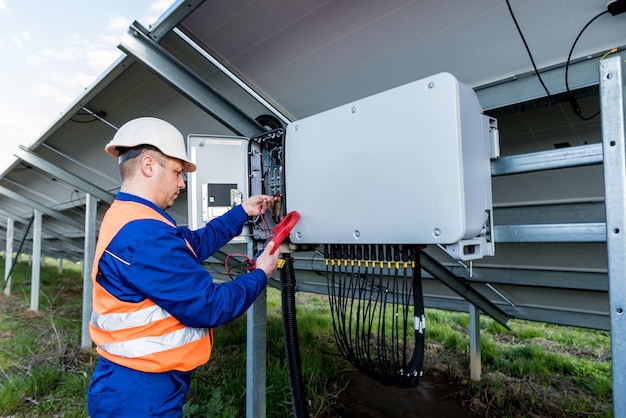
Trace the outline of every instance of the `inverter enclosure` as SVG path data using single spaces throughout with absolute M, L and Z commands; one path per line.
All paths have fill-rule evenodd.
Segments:
M 452 244 L 484 233 L 491 206 L 490 141 L 482 110 L 474 91 L 447 73 L 441 73 L 290 123 L 287 127 L 285 142 L 285 189 L 287 210 L 300 213 L 300 220 L 290 235 L 292 242 L 304 244 L 325 243 L 387 243 Z
M 235 136 L 217 136 L 193 134 L 187 137 L 187 146 L 190 160 L 196 164 L 197 168 L 195 172 L 187 173 L 188 205 L 188 211 L 189 227 L 194 230 L 205 226 L 210 220 L 223 214 L 244 200 L 248 198 L 248 164 L 247 160 L 248 138 Z M 230 242 L 249 242 L 249 234 L 245 228 L 243 233 Z

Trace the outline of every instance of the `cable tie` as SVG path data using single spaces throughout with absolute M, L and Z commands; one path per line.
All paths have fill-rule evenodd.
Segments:
M 424 334 L 425 326 L 425 315 L 420 315 L 422 316 L 415 316 L 414 319 L 414 329 L 420 333 L 420 334 Z

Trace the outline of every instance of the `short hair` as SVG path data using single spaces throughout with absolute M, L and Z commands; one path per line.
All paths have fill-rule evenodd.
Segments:
M 148 152 L 151 152 L 158 164 L 165 168 L 169 157 L 162 153 L 157 147 L 147 144 L 143 144 L 133 147 L 119 147 L 115 148 L 119 151 L 118 159 L 120 175 L 122 181 L 132 178 L 139 163 L 140 159 L 136 158 Z

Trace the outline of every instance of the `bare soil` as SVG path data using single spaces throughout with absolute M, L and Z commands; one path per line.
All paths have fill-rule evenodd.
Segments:
M 395 417 L 418 418 L 441 418 L 482 417 L 462 405 L 459 395 L 463 388 L 441 379 L 425 376 L 416 388 L 401 388 L 383 385 L 355 370 L 350 377 L 350 383 L 338 401 L 342 408 L 336 412 L 338 417 L 347 418 L 380 418 Z
M 353 368 L 349 369 L 343 377 L 349 382 L 345 390 L 341 392 L 337 400 L 338 407 L 334 412 L 333 418 L 382 418 L 395 417 L 418 418 L 459 418 L 464 417 L 473 418 L 486 416 L 485 406 L 476 403 L 477 400 L 468 394 L 469 380 L 469 367 L 466 363 L 465 355 L 448 351 L 438 344 L 428 344 L 425 350 L 424 374 L 416 388 L 402 388 L 384 385 Z
M 349 383 L 337 398 L 338 406 L 328 418 L 376 418 L 399 417 L 420 418 L 424 417 L 435 418 L 480 417 L 497 418 L 505 416 L 512 418 L 570 418 L 612 416 L 607 414 L 601 401 L 596 405 L 590 404 L 588 409 L 569 412 L 562 410 L 569 400 L 586 397 L 585 389 L 576 384 L 571 376 L 563 376 L 549 384 L 540 378 L 532 376 L 517 378 L 498 373 L 483 372 L 483 379 L 502 381 L 502 386 L 499 390 L 489 386 L 479 389 L 469 378 L 469 365 L 467 361 L 467 354 L 445 349 L 437 344 L 428 344 L 425 350 L 424 376 L 416 388 L 405 389 L 381 384 L 354 369 L 350 369 L 345 377 Z M 576 347 L 572 355 L 581 355 L 599 359 L 606 359 L 608 353 Z M 535 344 L 543 344 L 549 350 L 550 341 L 532 340 Z M 478 397 L 477 390 L 482 394 Z

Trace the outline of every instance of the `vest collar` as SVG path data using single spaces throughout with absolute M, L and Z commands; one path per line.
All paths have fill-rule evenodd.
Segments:
M 176 226 L 177 225 L 174 219 L 165 211 L 160 208 L 152 202 L 138 196 L 131 194 L 123 192 L 118 192 L 115 200 L 134 202 L 145 205 L 153 209 L 170 221 Z

